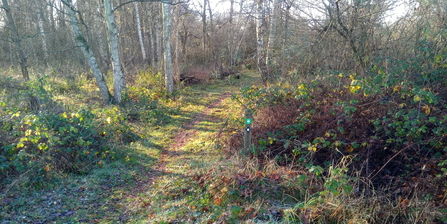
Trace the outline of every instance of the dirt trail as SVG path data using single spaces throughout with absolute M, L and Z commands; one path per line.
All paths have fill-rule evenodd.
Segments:
M 157 166 L 153 169 L 162 172 L 166 172 L 166 166 L 169 162 L 167 161 L 170 160 L 174 157 L 177 156 L 180 149 L 187 144 L 188 140 L 198 132 L 198 131 L 193 128 L 202 121 L 212 110 L 220 105 L 223 100 L 231 96 L 230 92 L 225 92 L 216 100 L 207 106 L 206 109 L 192 119 L 192 121 L 185 125 L 179 133 L 173 138 L 174 142 L 173 144 L 163 150 L 160 157 Z

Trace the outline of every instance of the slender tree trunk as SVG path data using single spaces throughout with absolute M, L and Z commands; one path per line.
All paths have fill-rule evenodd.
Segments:
M 257 0 L 256 15 L 256 24 L 257 46 L 257 64 L 263 84 L 265 85 L 270 81 L 269 79 L 267 70 L 266 65 L 266 58 L 264 42 L 265 30 L 265 25 L 263 24 L 264 20 L 264 11 L 263 0 Z
M 7 0 L 2 0 L 3 5 L 2 7 L 5 11 L 7 19 L 9 24 L 9 28 L 11 29 L 13 37 L 11 37 L 11 39 L 18 53 L 19 57 L 19 61 L 22 73 L 23 78 L 24 77 L 25 81 L 29 81 L 29 76 L 27 68 L 27 59 L 23 51 L 21 40 L 11 12 L 9 5 Z
M 155 48 L 155 41 L 153 29 L 153 25 L 152 20 L 150 15 L 148 15 L 148 21 L 149 33 L 148 32 L 150 43 L 150 55 L 149 60 L 150 60 L 149 64 L 153 66 L 155 65 L 155 59 L 156 55 Z
M 203 0 L 203 5 L 202 20 L 203 26 L 202 24 L 203 41 L 203 50 L 205 58 L 206 58 L 207 52 L 206 43 L 207 45 L 207 34 L 206 36 L 207 29 L 206 14 L 206 10 L 207 0 Z
M 49 10 L 50 10 L 49 12 L 50 16 L 51 28 L 51 32 L 54 32 L 56 29 L 55 23 L 55 19 L 54 16 L 55 18 L 54 9 L 55 5 L 54 0 L 51 0 L 49 3 Z
M 114 99 L 117 104 L 119 104 L 122 102 L 122 98 L 123 92 L 125 95 L 126 85 L 125 80 L 123 72 L 120 61 L 119 52 L 118 37 L 118 33 L 115 20 L 114 13 L 111 0 L 104 0 L 104 4 L 105 16 L 108 30 L 109 46 L 111 54 L 112 63 L 114 80 Z
M 178 77 L 179 73 L 180 74 L 179 55 L 179 40 L 180 36 L 179 29 L 180 24 L 179 7 L 175 5 L 174 14 L 175 28 L 173 32 L 171 32 L 175 34 L 175 38 L 174 57 L 174 68 L 173 77 Z
M 289 55 L 287 48 L 289 45 L 288 41 L 289 33 L 289 29 L 290 11 L 291 5 L 290 5 L 287 3 L 286 2 L 285 19 L 284 29 L 283 36 L 281 51 L 282 53 L 282 58 L 281 62 L 282 66 L 282 75 L 285 75 L 286 69 L 286 61 L 288 61 Z
M 140 20 L 140 16 L 138 7 L 138 3 L 136 2 L 134 2 L 135 13 L 136 15 L 136 19 L 138 34 L 140 44 L 140 48 L 141 48 L 143 60 L 146 62 L 146 52 L 145 50 L 143 37 L 142 33 L 142 29 Z
M 233 52 L 234 50 L 234 30 L 233 25 L 234 7 L 234 0 L 230 0 L 230 6 L 229 25 L 229 30 L 230 28 L 228 35 L 228 50 L 230 62 L 229 63 L 230 68 L 232 69 L 235 63 L 234 62 Z
M 66 27 L 66 23 L 65 22 L 66 20 L 64 10 L 61 9 L 64 8 L 65 3 L 64 2 L 63 0 L 60 1 L 60 5 L 59 7 L 61 10 L 59 10 L 58 15 L 58 21 L 59 27 Z
M 44 58 L 44 63 L 47 64 L 48 60 L 48 52 L 47 43 L 45 35 L 45 31 L 43 26 L 42 13 L 43 15 L 42 11 L 38 13 L 38 23 L 40 31 L 41 39 L 42 37 L 42 42 Z
M 272 69 L 274 62 L 273 56 L 274 54 L 274 45 L 276 41 L 277 23 L 278 13 L 279 15 L 279 10 L 280 0 L 274 0 L 274 4 L 270 23 L 269 38 L 268 40 L 267 51 L 266 59 L 267 71 L 269 74 L 269 76 L 272 76 Z
M 207 35 L 208 49 L 208 53 L 212 53 L 210 54 L 212 55 L 215 67 L 217 67 L 218 57 L 217 51 L 215 47 L 214 41 L 214 37 L 215 31 L 214 33 L 213 18 L 213 14 L 211 8 L 210 2 L 209 0 L 205 0 L 207 3 L 208 7 L 209 19 L 209 23 L 207 26 L 209 27 L 210 31 L 209 33 L 212 35 L 208 35 L 208 32 L 204 33 Z
M 160 66 L 162 51 L 162 40 L 161 36 L 162 32 L 162 23 L 161 23 L 157 21 L 162 21 L 161 15 L 160 4 L 162 3 L 157 3 L 155 9 L 156 10 L 155 29 L 156 48 L 156 55 L 155 59 L 156 69 L 158 69 L 162 66 Z
M 96 80 L 96 83 L 100 90 L 102 96 L 106 104 L 110 104 L 112 102 L 112 98 L 104 78 L 103 74 L 100 69 L 95 57 L 88 44 L 79 26 L 79 23 L 76 15 L 76 11 L 72 3 L 72 0 L 61 0 L 65 6 L 68 15 L 72 26 L 75 41 L 80 48 L 83 53 L 85 58 L 88 62 Z
M 164 51 L 164 64 L 165 80 L 166 90 L 169 94 L 173 92 L 174 91 L 174 87 L 172 71 L 171 45 L 171 21 L 170 4 L 168 3 L 163 3 L 163 31 L 165 48 Z
M 244 39 L 248 29 L 243 29 L 243 31 L 240 27 L 247 27 L 249 22 L 252 20 L 247 18 L 246 17 L 244 23 L 241 22 L 245 19 L 243 19 L 242 16 L 241 17 L 244 8 L 243 1 L 239 1 L 239 18 L 237 21 L 236 25 L 231 27 L 237 27 L 239 30 L 238 34 L 242 30 L 242 34 L 238 35 L 235 35 L 236 33 L 233 28 L 233 33 L 232 42 L 230 42 L 234 45 L 231 56 L 231 59 L 233 66 L 236 64 L 238 55 L 240 50 L 240 48 Z

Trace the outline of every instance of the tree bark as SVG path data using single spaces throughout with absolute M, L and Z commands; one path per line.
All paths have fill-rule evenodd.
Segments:
M 273 69 L 272 68 L 274 65 L 274 46 L 276 41 L 277 25 L 277 20 L 280 7 L 280 0 L 274 0 L 274 4 L 272 13 L 271 18 L 270 24 L 269 37 L 267 46 L 267 50 L 266 61 L 267 71 L 271 77 L 273 75 L 272 73 Z
M 263 0 L 257 0 L 256 11 L 256 20 L 257 52 L 257 62 L 258 70 L 260 73 L 261 79 L 264 85 L 265 85 L 270 81 L 269 78 L 266 66 L 266 58 L 264 42 L 265 31 L 265 27 L 263 23 L 264 21 L 264 13 Z
M 206 17 L 206 7 L 207 1 L 205 0 L 203 1 L 204 5 L 203 6 L 202 19 L 203 27 L 202 25 L 203 41 L 203 51 L 206 57 L 206 35 L 207 37 L 206 32 L 207 28 Z
M 9 5 L 7 0 L 2 0 L 3 6 L 4 11 L 5 9 L 6 16 L 9 24 L 9 28 L 11 29 L 13 37 L 10 37 L 10 38 L 14 45 L 18 53 L 20 66 L 21 68 L 22 76 L 24 77 L 25 81 L 29 81 L 29 74 L 27 68 L 27 59 L 23 51 L 21 40 L 10 9 Z
M 79 26 L 79 23 L 76 15 L 76 11 L 72 3 L 72 0 L 61 0 L 65 6 L 73 30 L 74 38 L 77 44 L 80 48 L 83 53 L 85 58 L 88 62 L 96 80 L 96 83 L 100 90 L 102 97 L 106 104 L 110 104 L 112 102 L 112 98 L 104 78 L 103 74 L 100 69 L 95 57 L 88 44 Z
M 161 36 L 162 32 L 162 23 L 156 21 L 160 21 L 162 20 L 161 15 L 161 11 L 159 7 L 161 3 L 157 3 L 155 8 L 156 12 L 155 27 L 155 31 L 156 49 L 155 63 L 157 65 L 155 66 L 157 70 L 161 67 L 160 64 L 162 52 L 162 40 Z
M 150 59 L 151 57 L 151 66 L 155 66 L 155 57 L 156 53 L 155 50 L 155 46 L 154 29 L 152 19 L 149 11 L 147 18 L 147 24 L 149 32 L 148 35 L 149 35 L 149 39 L 151 50 L 150 49 L 151 54 Z
M 44 63 L 47 64 L 48 60 L 48 52 L 47 43 L 46 39 L 45 32 L 43 25 L 42 15 L 40 14 L 43 14 L 41 10 L 38 14 L 38 23 L 40 31 L 41 39 L 42 37 L 42 42 L 44 58 Z
M 230 28 L 228 36 L 228 45 L 229 57 L 230 61 L 229 64 L 231 69 L 233 68 L 234 64 L 235 64 L 233 55 L 234 47 L 234 33 L 233 24 L 234 4 L 234 0 L 230 0 L 230 7 L 229 24 Z
M 138 7 L 138 3 L 136 2 L 134 2 L 134 6 L 135 10 L 136 19 L 138 34 L 140 45 L 140 46 L 142 53 L 143 60 L 146 62 L 146 52 L 145 50 L 143 37 L 142 32 L 141 24 L 140 20 L 140 16 Z
M 155 61 L 156 54 L 155 49 L 155 41 L 153 29 L 153 25 L 152 20 L 150 15 L 148 15 L 148 26 L 149 32 L 148 34 L 150 42 L 150 51 L 149 64 L 154 67 L 156 59 Z
M 120 61 L 119 52 L 118 37 L 118 33 L 115 20 L 114 13 L 111 0 L 104 0 L 104 4 L 105 16 L 106 21 L 108 30 L 109 46 L 111 54 L 114 82 L 114 99 L 117 104 L 120 104 L 122 101 L 122 95 L 125 94 L 126 89 L 126 85 L 124 76 L 122 68 Z
M 165 48 L 164 51 L 164 64 L 165 80 L 166 90 L 168 94 L 170 94 L 174 91 L 174 87 L 172 71 L 172 66 L 171 45 L 171 21 L 170 4 L 168 3 L 163 3 L 163 32 Z

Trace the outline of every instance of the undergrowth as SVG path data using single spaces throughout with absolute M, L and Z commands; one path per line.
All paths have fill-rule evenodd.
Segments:
M 97 222 L 214 223 L 348 223 L 417 223 L 446 222 L 447 202 L 446 109 L 444 87 L 428 77 L 417 77 L 411 82 L 395 81 L 399 71 L 386 72 L 376 69 L 374 75 L 363 77 L 341 73 L 323 74 L 313 80 L 273 84 L 264 88 L 253 84 L 251 76 L 227 80 L 210 80 L 204 85 L 184 86 L 169 97 L 163 90 L 163 78 L 160 73 L 142 71 L 129 83 L 128 94 L 122 106 L 103 106 L 93 81 L 83 76 L 67 81 L 37 75 L 31 82 L 22 82 L 15 78 L 1 79 L 0 112 L 0 191 L 0 219 L 24 222 Z M 181 149 L 166 150 L 176 132 L 196 116 L 205 116 L 190 129 L 196 130 Z M 221 85 L 238 85 L 242 87 L 239 93 L 233 95 L 233 102 L 224 101 L 222 107 L 215 108 L 206 115 L 202 114 L 208 104 L 221 97 Z M 243 148 L 243 118 L 237 111 L 248 108 L 254 110 L 252 147 Z M 47 211 L 35 209 L 40 203 Z
M 426 223 L 435 220 L 446 220 L 447 160 L 447 122 L 445 98 L 441 93 L 443 86 L 429 86 L 419 85 L 414 82 L 397 82 L 379 69 L 377 76 L 363 78 L 343 73 L 328 75 L 321 79 L 294 85 L 283 83 L 262 87 L 255 86 L 243 88 L 233 99 L 255 112 L 252 131 L 252 146 L 244 149 L 242 143 L 243 134 L 239 132 L 229 137 L 228 148 L 230 153 L 238 152 L 248 160 L 259 161 L 258 172 L 265 166 L 273 162 L 279 165 L 290 168 L 290 172 L 300 172 L 295 177 L 288 179 L 284 178 L 279 185 L 284 187 L 280 190 L 296 201 L 294 206 L 285 206 L 281 211 L 285 222 L 293 221 L 305 223 L 398 223 L 419 222 Z M 278 179 L 260 175 L 260 179 L 265 179 L 261 186 L 271 186 L 266 181 Z M 249 191 L 266 192 L 259 187 L 248 187 Z M 240 182 L 237 178 L 233 178 L 232 184 Z M 256 178 L 243 176 L 243 180 Z M 288 173 L 283 173 L 280 177 L 287 177 Z M 258 195 L 255 200 L 263 197 Z M 274 192 L 273 188 L 267 192 Z
M 13 78 L 2 79 L 1 84 L 3 93 L 0 97 L 0 136 L 2 140 L 0 144 L 0 172 L 1 186 L 11 188 L 15 185 L 36 188 L 53 185 L 61 177 L 61 173 L 85 174 L 117 159 L 124 160 L 128 159 L 127 153 L 117 150 L 124 145 L 137 141 L 143 133 L 137 133 L 132 123 L 140 121 L 144 121 L 154 125 L 160 125 L 169 123 L 170 115 L 176 111 L 163 105 L 157 101 L 165 96 L 160 75 L 149 72 L 141 72 L 139 82 L 129 88 L 130 97 L 125 106 L 111 106 L 105 107 L 98 101 L 99 107 L 93 108 L 91 104 L 80 104 L 74 99 L 64 98 L 63 95 L 67 93 L 82 95 L 86 98 L 92 97 L 92 93 L 81 91 L 85 86 L 89 86 L 94 82 L 79 75 L 76 82 L 52 78 L 48 76 L 37 76 L 29 82 L 23 82 Z

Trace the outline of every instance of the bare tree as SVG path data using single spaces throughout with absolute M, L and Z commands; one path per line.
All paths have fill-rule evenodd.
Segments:
M 348 44 L 351 50 L 356 63 L 357 72 L 363 74 L 368 63 L 369 57 L 368 57 L 371 40 L 374 31 L 374 27 L 379 21 L 380 17 L 386 10 L 386 6 L 383 1 L 379 0 L 355 1 L 351 3 L 347 1 L 334 1 L 330 0 L 327 2 L 323 2 L 329 19 L 321 31 L 321 33 L 331 30 L 335 30 Z
M 149 58 L 150 62 L 149 61 L 150 65 L 154 66 L 154 65 L 156 61 L 155 59 L 157 52 L 156 53 L 155 43 L 153 23 L 152 21 L 153 21 L 151 14 L 150 16 L 150 11 L 148 10 L 149 11 L 147 17 L 148 23 L 147 23 L 149 28 L 148 29 L 148 34 L 150 42 L 150 54 Z
M 124 76 L 123 71 L 120 60 L 118 44 L 118 33 L 115 20 L 114 10 L 112 6 L 112 0 L 104 0 L 105 19 L 107 24 L 108 32 L 109 46 L 111 53 L 112 63 L 114 78 L 114 99 L 116 103 L 120 104 L 122 101 L 122 96 L 126 89 L 126 85 Z
M 270 22 L 269 35 L 267 47 L 266 63 L 267 69 L 267 71 L 271 77 L 272 73 L 272 67 L 274 63 L 274 46 L 276 41 L 277 29 L 280 5 L 280 0 L 274 0 L 273 10 L 272 13 Z
M 143 60 L 146 61 L 146 53 L 144 45 L 144 41 L 143 39 L 141 23 L 140 19 L 140 15 L 139 11 L 138 4 L 137 2 L 134 2 L 135 14 L 138 34 L 140 45 L 141 50 L 142 54 Z
M 19 56 L 19 61 L 22 73 L 22 75 L 27 82 L 29 80 L 29 76 L 27 66 L 27 59 L 23 50 L 22 45 L 22 39 L 19 34 L 9 5 L 7 0 L 2 0 L 3 6 L 0 8 L 3 8 L 6 14 L 7 20 L 8 20 L 9 28 L 11 31 L 13 36 L 9 38 L 13 43 L 14 44 Z
M 81 29 L 80 29 L 78 20 L 76 15 L 77 11 L 72 3 L 72 0 L 61 0 L 65 6 L 72 26 L 74 38 L 76 42 L 82 51 L 86 60 L 87 60 L 93 72 L 94 76 L 96 80 L 96 83 L 100 90 L 102 97 L 106 104 L 110 104 L 112 102 L 112 98 L 106 83 L 103 75 L 100 69 L 96 59 L 87 42 Z
M 202 18 L 202 22 L 203 26 L 202 26 L 203 44 L 203 51 L 206 58 L 207 52 L 207 25 L 206 12 L 207 0 L 203 0 L 203 5 Z
M 257 62 L 258 70 L 260 73 L 263 84 L 267 84 L 270 80 L 271 81 L 267 70 L 266 63 L 266 56 L 264 40 L 266 32 L 266 30 L 264 22 L 264 1 L 262 0 L 257 0 L 256 11 L 256 22 L 257 56 Z
M 42 41 L 43 50 L 44 56 L 44 63 L 47 64 L 48 60 L 48 55 L 47 40 L 45 35 L 45 31 L 42 16 L 43 18 L 43 11 L 41 8 L 38 14 L 38 23 L 41 37 Z
M 172 66 L 171 45 L 171 19 L 170 4 L 168 3 L 163 3 L 163 41 L 165 45 L 164 54 L 164 63 L 165 81 L 166 91 L 171 94 L 174 90 L 174 86 L 172 70 Z
M 160 67 L 161 58 L 162 54 L 162 40 L 161 36 L 162 32 L 162 27 L 163 23 L 156 21 L 162 21 L 161 12 L 161 3 L 155 3 L 154 11 L 156 12 L 155 15 L 155 34 L 156 50 L 155 59 L 156 65 L 156 69 L 159 69 Z

